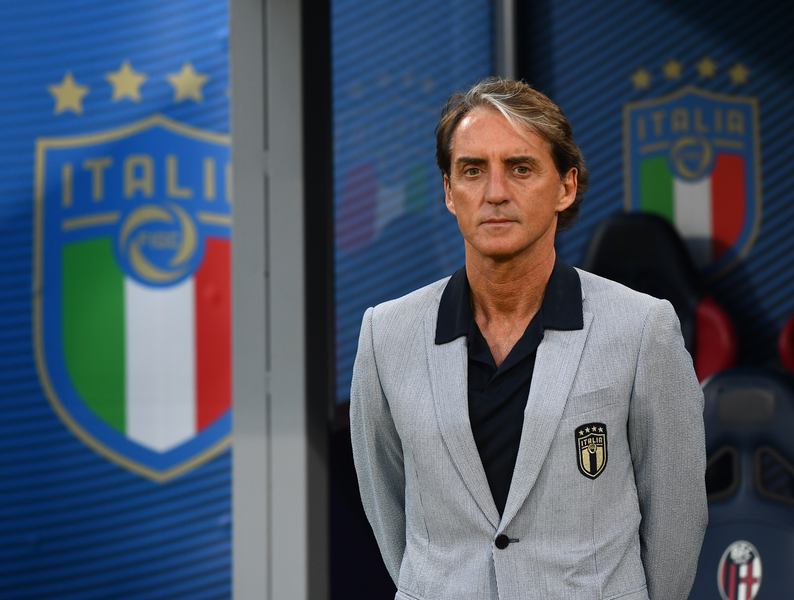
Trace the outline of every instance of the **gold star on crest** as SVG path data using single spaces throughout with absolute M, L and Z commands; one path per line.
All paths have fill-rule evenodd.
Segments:
M 713 78 L 715 76 L 717 67 L 717 63 L 713 61 L 710 57 L 706 56 L 696 65 L 700 78 L 707 79 Z
M 208 75 L 197 73 L 190 62 L 185 62 L 180 72 L 176 74 L 168 74 L 167 79 L 174 89 L 174 102 L 179 102 L 187 98 L 192 99 L 197 102 L 203 102 L 202 88 L 209 79 Z
M 661 67 L 665 75 L 666 79 L 671 80 L 676 79 L 680 79 L 683 69 L 683 64 L 680 63 L 673 58 L 672 58 Z
M 731 80 L 731 83 L 736 84 L 741 84 L 746 85 L 748 81 L 748 77 L 750 72 L 748 68 L 744 66 L 741 62 L 737 62 L 728 72 Z
M 640 68 L 630 76 L 634 89 L 641 89 L 646 90 L 650 88 L 651 75 L 648 71 L 643 68 Z
M 125 59 L 118 71 L 106 73 L 105 79 L 113 85 L 113 92 L 112 101 L 116 102 L 124 98 L 127 98 L 135 102 L 140 102 L 141 98 L 140 93 L 140 86 L 146 81 L 147 77 L 144 73 L 138 73 L 133 70 L 129 61 Z
M 55 114 L 59 114 L 69 110 L 79 115 L 83 113 L 82 102 L 83 97 L 90 92 L 90 87 L 77 84 L 71 72 L 67 71 L 61 83 L 48 86 L 49 93 L 56 99 Z

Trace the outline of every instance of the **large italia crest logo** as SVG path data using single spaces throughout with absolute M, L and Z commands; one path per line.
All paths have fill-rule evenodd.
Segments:
M 691 85 L 660 97 L 629 103 L 624 107 L 624 185 L 626 210 L 658 214 L 671 222 L 685 241 L 695 263 L 707 278 L 722 276 L 749 252 L 758 233 L 761 216 L 761 187 L 759 110 L 756 98 L 713 92 Z M 714 71 L 717 65 L 706 58 L 697 66 L 702 76 Z M 682 65 L 671 61 L 665 68 L 666 73 L 677 65 L 679 78 Z M 642 69 L 633 76 L 636 87 L 643 74 Z
M 54 410 L 73 433 L 105 457 L 148 478 L 165 482 L 222 452 L 230 444 L 231 366 L 230 263 L 231 198 L 228 136 L 190 127 L 157 114 L 137 123 L 93 134 L 37 140 L 35 174 L 34 338 L 40 378 Z

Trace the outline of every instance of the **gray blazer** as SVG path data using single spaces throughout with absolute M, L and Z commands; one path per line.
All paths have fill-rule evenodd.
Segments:
M 364 506 L 400 600 L 552 600 L 686 600 L 693 582 L 707 519 L 702 393 L 680 333 L 680 325 L 671 305 L 581 270 L 584 329 L 575 331 L 547 330 L 538 349 L 513 478 L 501 520 L 495 506 L 468 420 L 467 348 L 464 336 L 442 346 L 434 343 L 439 302 L 447 280 L 441 280 L 404 297 L 367 310 L 363 320 L 352 384 L 350 414 L 354 459 Z M 594 480 L 580 471 L 577 430 L 594 422 L 606 425 L 606 465 Z M 495 541 L 503 533 L 511 542 L 501 550 Z

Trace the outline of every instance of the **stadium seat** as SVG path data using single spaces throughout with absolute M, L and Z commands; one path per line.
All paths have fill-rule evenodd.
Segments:
M 698 379 L 702 382 L 712 375 L 735 364 L 737 349 L 737 337 L 731 320 L 722 308 L 710 297 L 704 294 L 700 277 L 681 238 L 669 222 L 655 215 L 640 213 L 612 215 L 599 224 L 589 246 L 584 266 L 586 270 L 621 283 L 633 289 L 670 301 L 679 318 L 686 347 L 692 355 Z
M 715 374 L 704 387 L 707 460 L 706 486 L 709 500 L 709 523 L 690 600 L 751 600 L 756 597 L 774 599 L 791 598 L 794 586 L 794 448 L 791 437 L 794 430 L 794 380 L 785 374 L 758 368 L 735 368 Z
M 784 326 L 780 334 L 778 347 L 779 351 L 779 355 L 782 365 L 789 371 L 794 373 L 794 316 L 792 316 Z

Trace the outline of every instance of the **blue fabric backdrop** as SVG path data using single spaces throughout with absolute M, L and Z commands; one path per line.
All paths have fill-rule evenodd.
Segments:
M 168 483 L 157 483 L 130 472 L 96 454 L 75 437 L 55 415 L 40 385 L 34 359 L 32 320 L 34 150 L 36 138 L 78 135 L 111 129 L 160 113 L 180 122 L 210 131 L 228 134 L 228 5 L 219 0 L 77 0 L 68 3 L 51 0 L 32 3 L 4 1 L 0 6 L 0 131 L 0 298 L 0 482 L 0 598 L 87 598 L 229 598 L 231 591 L 230 451 Z M 134 95 L 113 99 L 113 87 L 105 75 L 119 72 L 124 60 L 147 77 Z M 198 97 L 178 99 L 167 75 L 179 74 L 186 62 L 207 78 Z

